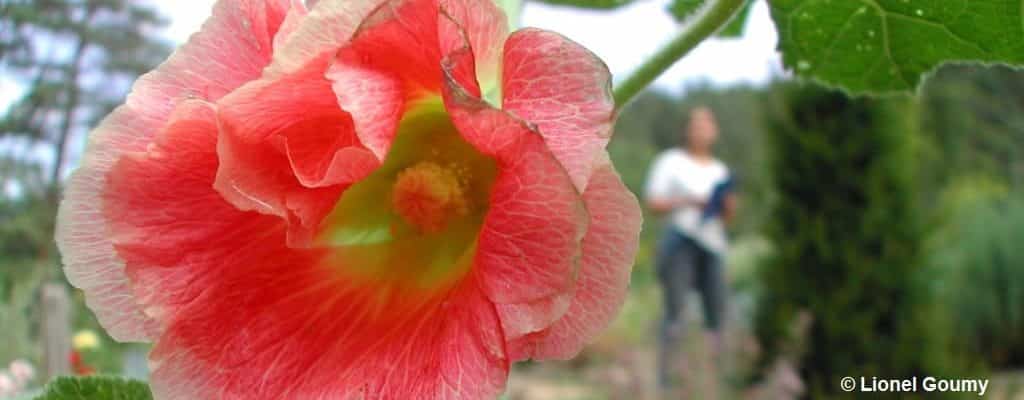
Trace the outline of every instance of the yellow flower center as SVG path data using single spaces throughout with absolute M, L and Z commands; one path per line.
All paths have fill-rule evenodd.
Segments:
M 393 187 L 392 200 L 395 212 L 406 221 L 425 233 L 436 233 L 445 229 L 450 219 L 467 215 L 469 210 L 463 187 L 454 168 L 441 166 L 434 162 L 427 161 L 419 163 L 400 172 Z
M 330 266 L 340 270 L 349 278 L 359 278 L 377 281 L 400 282 L 420 288 L 437 288 L 455 282 L 468 271 L 475 250 L 476 240 L 486 214 L 492 185 L 497 175 L 497 165 L 493 159 L 480 153 L 462 138 L 438 99 L 434 102 L 420 103 L 407 110 L 400 123 L 396 137 L 382 165 L 368 177 L 347 188 L 331 213 L 323 222 L 317 240 L 320 246 L 331 249 Z

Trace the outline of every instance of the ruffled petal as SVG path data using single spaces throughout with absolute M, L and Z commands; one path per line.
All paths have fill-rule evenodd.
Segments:
M 563 315 L 567 307 L 566 295 L 571 293 L 575 284 L 581 239 L 586 229 L 587 215 L 579 195 L 564 169 L 547 149 L 542 138 L 522 121 L 489 105 L 464 91 L 454 80 L 448 80 L 445 100 L 449 113 L 464 139 L 483 153 L 493 156 L 499 164 L 499 174 L 492 190 L 490 208 L 478 238 L 478 248 L 474 264 L 481 274 L 481 286 L 487 296 L 496 304 L 507 339 L 511 340 L 548 326 Z M 445 67 L 451 67 L 457 60 L 449 59 Z
M 509 352 L 513 360 L 532 359 L 568 359 L 573 357 L 587 344 L 596 338 L 611 322 L 621 307 L 627 295 L 631 268 L 634 262 L 639 240 L 642 217 L 637 199 L 622 182 L 605 154 L 593 174 L 583 198 L 591 218 L 588 230 L 583 240 L 581 268 L 574 297 L 568 311 L 556 323 L 545 330 L 509 343 Z
M 101 197 L 105 191 L 107 174 L 122 153 L 143 151 L 161 129 L 180 100 L 188 98 L 218 99 L 244 83 L 257 77 L 270 59 L 271 41 L 288 8 L 288 1 L 223 0 L 214 5 L 213 15 L 193 37 L 156 70 L 141 77 L 134 86 L 125 104 L 117 109 L 92 132 L 89 144 L 79 167 L 68 181 L 58 217 L 57 241 L 64 259 L 66 275 L 71 282 L 85 292 L 87 304 L 95 311 L 101 323 L 115 339 L 126 341 L 151 340 L 157 333 L 157 323 L 146 316 L 132 298 L 130 285 L 124 273 L 124 262 L 117 257 L 109 238 L 108 221 L 103 217 Z
M 441 78 L 438 36 L 438 6 L 436 0 L 392 0 L 384 3 L 367 16 L 349 42 L 340 49 L 328 75 L 333 82 L 339 105 L 352 114 L 357 133 L 362 142 L 380 158 L 384 158 L 395 135 L 398 122 L 407 105 L 424 97 L 439 94 Z
M 396 133 L 396 129 L 405 105 L 405 94 L 400 80 L 390 73 L 355 64 L 339 62 L 330 67 L 327 78 L 333 82 L 333 88 L 339 106 L 351 114 L 355 130 L 361 142 L 380 159 L 384 159 Z
M 535 125 L 558 160 L 565 166 L 577 188 L 583 191 L 599 157 L 611 137 L 615 118 L 615 106 L 611 90 L 611 76 L 605 64 L 593 53 L 559 34 L 537 29 L 523 29 L 512 34 L 505 43 L 502 80 L 503 109 Z
M 111 169 L 102 202 L 105 216 L 110 223 L 110 236 L 115 248 L 124 261 L 126 274 L 131 278 L 134 296 L 147 314 L 165 324 L 179 314 L 178 310 L 196 299 L 205 289 L 206 283 L 217 278 L 222 267 L 221 258 L 229 257 L 243 243 L 283 229 L 284 225 L 280 219 L 239 210 L 224 200 L 212 187 L 218 163 L 216 151 L 217 131 L 216 117 L 212 104 L 197 100 L 181 102 L 163 131 L 144 152 L 126 154 Z
M 441 0 L 440 6 L 443 13 L 462 29 L 474 56 L 476 77 L 485 87 L 491 85 L 498 86 L 503 45 L 509 34 L 508 18 L 495 2 L 490 0 Z
M 490 1 L 472 0 L 446 0 L 440 4 L 435 0 L 391 1 L 384 2 L 366 16 L 348 41 L 340 49 L 328 73 L 340 106 L 352 115 L 357 134 L 364 145 L 383 160 L 395 135 L 395 129 L 404 111 L 418 100 L 439 94 L 442 80 L 441 57 L 464 46 L 477 54 L 475 62 L 469 64 L 468 78 L 475 82 L 478 76 L 484 76 L 493 86 L 497 86 L 498 65 L 501 57 L 501 45 L 508 34 L 507 19 L 499 8 Z M 464 81 L 465 88 L 478 86 Z
M 356 136 L 351 116 L 338 107 L 331 85 L 318 65 L 312 64 L 291 74 L 265 78 L 247 84 L 219 102 L 220 138 L 217 144 L 220 162 L 214 187 L 230 202 L 240 209 L 278 216 L 289 222 L 290 242 L 295 245 L 303 245 L 311 239 L 321 219 L 328 214 L 344 188 L 372 172 L 379 164 L 379 159 L 362 145 Z
M 281 41 L 282 45 L 275 49 L 273 62 L 266 74 L 270 76 L 293 73 L 313 63 L 317 64 L 325 70 L 333 60 L 338 50 L 349 42 L 366 18 L 388 0 L 321 0 L 310 4 L 311 10 L 289 36 Z

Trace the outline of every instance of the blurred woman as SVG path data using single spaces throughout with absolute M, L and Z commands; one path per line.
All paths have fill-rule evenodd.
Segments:
M 691 111 L 688 123 L 681 133 L 679 146 L 666 150 L 657 157 L 650 171 L 645 192 L 647 206 L 655 213 L 663 217 L 667 226 L 659 242 L 656 254 L 656 270 L 663 289 L 665 314 L 659 331 L 658 377 L 659 387 L 668 388 L 674 375 L 685 374 L 686 362 L 679 352 L 680 342 L 686 330 L 684 314 L 686 296 L 691 288 L 698 290 L 702 299 L 707 334 L 705 340 L 714 360 L 720 351 L 724 301 L 726 297 L 722 259 L 728 247 L 725 224 L 733 218 L 736 200 L 732 190 L 732 178 L 727 166 L 713 155 L 712 148 L 718 136 L 718 125 L 710 108 L 700 107 Z M 717 369 L 717 361 L 710 366 Z M 709 371 L 713 377 L 716 371 Z

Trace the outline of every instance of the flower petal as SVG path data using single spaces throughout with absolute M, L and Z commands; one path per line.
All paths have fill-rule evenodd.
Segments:
M 414 101 L 430 93 L 439 93 L 441 78 L 437 26 L 437 0 L 392 0 L 384 3 L 367 16 L 349 42 L 341 48 L 327 76 L 333 82 L 338 104 L 352 115 L 358 136 L 380 159 L 384 158 L 396 132 L 396 127 L 407 102 Z
M 630 271 L 635 259 L 642 219 L 639 205 L 635 197 L 622 182 L 605 155 L 594 172 L 583 196 L 591 221 L 582 245 L 583 251 L 580 274 L 572 304 L 561 319 L 544 331 L 510 343 L 509 352 L 513 360 L 532 359 L 568 359 L 573 357 L 611 323 L 624 301 L 628 290 Z
M 593 53 L 559 34 L 537 29 L 523 29 L 512 34 L 505 43 L 503 66 L 503 109 L 536 125 L 553 153 L 569 172 L 577 188 L 583 192 L 596 162 L 611 137 L 615 116 L 615 106 L 611 90 L 611 76 L 605 64 Z
M 144 152 L 126 154 L 111 168 L 102 200 L 104 215 L 110 223 L 110 236 L 116 250 L 125 263 L 125 272 L 131 279 L 135 297 L 148 315 L 166 324 L 182 306 L 195 300 L 204 291 L 204 283 L 219 276 L 219 258 L 228 257 L 242 243 L 282 229 L 283 224 L 279 219 L 239 210 L 224 200 L 212 187 L 218 162 L 216 153 L 217 127 L 213 106 L 203 101 L 193 100 L 181 103 L 164 130 Z
M 366 18 L 387 0 L 321 0 L 312 4 L 308 14 L 287 38 L 283 39 L 282 45 L 274 51 L 274 60 L 267 72 L 268 76 L 292 73 L 306 67 L 311 63 L 315 63 L 326 69 L 339 49 L 349 41 Z
M 302 0 L 291 0 L 291 6 L 286 15 L 273 39 L 273 47 L 276 49 L 283 47 L 285 41 L 298 27 L 301 21 L 305 18 L 309 11 Z
M 221 133 L 217 145 L 220 162 L 214 187 L 230 202 L 240 209 L 254 211 L 283 218 L 289 222 L 290 243 L 303 246 L 312 236 L 322 218 L 330 211 L 344 187 L 364 177 L 379 165 L 379 160 L 358 141 L 350 115 L 339 108 L 329 82 L 318 65 L 312 64 L 293 73 L 263 78 L 245 85 L 218 103 Z
M 246 246 L 235 258 L 221 261 L 230 264 L 227 273 L 207 287 L 205 297 L 182 311 L 187 317 L 176 320 L 151 354 L 153 391 L 160 398 L 235 399 L 338 399 L 361 398 L 386 399 L 484 399 L 496 397 L 504 385 L 508 369 L 503 339 L 493 307 L 481 294 L 472 275 L 446 292 L 422 293 L 378 283 L 362 283 L 340 277 L 329 266 L 319 265 L 316 251 L 274 248 L 273 239 Z
M 141 77 L 136 83 L 125 104 L 117 109 L 94 130 L 82 161 L 68 182 L 58 217 L 57 242 L 64 257 L 65 273 L 70 281 L 85 292 L 87 303 L 96 313 L 101 323 L 115 339 L 126 341 L 141 341 L 153 338 L 157 331 L 156 323 L 144 315 L 130 295 L 131 289 L 124 273 L 124 264 L 115 254 L 108 236 L 107 223 L 102 213 L 100 196 L 104 191 L 108 171 L 123 152 L 143 151 L 170 116 L 178 101 L 192 97 L 216 100 L 242 84 L 258 76 L 270 58 L 271 40 L 288 8 L 288 1 L 222 0 L 214 6 L 213 15 L 203 28 L 156 70 Z
M 440 6 L 442 11 L 446 15 L 462 29 L 475 58 L 476 78 L 486 86 L 490 84 L 498 86 L 497 80 L 500 74 L 500 66 L 502 54 L 502 46 L 509 34 L 508 18 L 495 2 L 490 0 L 441 0 Z
M 390 73 L 350 63 L 338 62 L 331 66 L 326 78 L 332 81 L 333 88 L 339 106 L 351 114 L 356 133 L 362 144 L 372 151 L 381 161 L 385 158 L 396 133 L 396 129 L 405 104 L 405 95 L 400 80 Z
M 548 150 L 542 138 L 522 121 L 468 94 L 454 80 L 449 80 L 445 100 L 454 123 L 465 139 L 483 153 L 494 156 L 499 165 L 499 174 L 492 190 L 490 208 L 478 239 L 478 248 L 474 264 L 481 272 L 481 285 L 487 297 L 496 303 L 506 336 L 510 340 L 545 327 L 561 317 L 565 310 L 565 295 L 572 292 L 575 283 L 581 239 L 586 229 L 587 215 L 579 195 L 565 171 Z

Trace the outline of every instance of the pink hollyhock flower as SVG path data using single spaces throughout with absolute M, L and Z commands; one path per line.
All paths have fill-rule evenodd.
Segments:
M 127 341 L 153 341 L 151 385 L 158 399 L 489 399 L 502 391 L 511 361 L 571 358 L 613 318 L 626 292 L 640 225 L 639 204 L 621 182 L 605 153 L 615 116 L 607 67 L 589 51 L 557 34 L 531 28 L 509 33 L 505 15 L 489 0 L 320 0 L 309 10 L 298 0 L 221 0 L 203 29 L 159 68 L 139 79 L 130 97 L 95 130 L 80 167 L 71 178 L 60 212 L 58 237 L 69 279 L 85 292 L 88 302 L 112 337 Z

